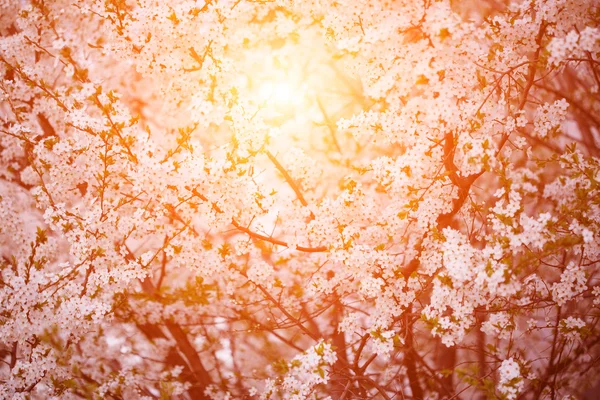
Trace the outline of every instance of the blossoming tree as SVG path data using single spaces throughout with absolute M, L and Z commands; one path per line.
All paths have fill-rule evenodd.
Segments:
M 0 9 L 0 398 L 229 399 L 320 399 L 565 398 L 582 396 L 600 376 L 600 27 L 600 9 L 597 0 L 454 1 L 416 0 L 215 0 L 201 1 L 115 0 L 3 0 Z

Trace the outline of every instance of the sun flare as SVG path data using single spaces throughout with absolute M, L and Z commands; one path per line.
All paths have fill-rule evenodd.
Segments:
M 281 80 L 282 81 L 277 80 L 275 81 L 267 81 L 262 84 L 261 85 L 258 92 L 259 100 L 265 103 L 271 103 L 284 106 L 291 105 L 296 105 L 300 103 L 300 97 L 301 93 L 294 87 L 292 82 Z

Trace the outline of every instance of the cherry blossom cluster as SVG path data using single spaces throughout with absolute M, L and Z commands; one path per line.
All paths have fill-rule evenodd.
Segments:
M 80 0 L 0 1 L 0 359 L 0 398 L 231 399 L 472 398 L 581 398 L 600 377 L 600 68 L 600 9 L 597 0 L 466 1 L 296 0 Z

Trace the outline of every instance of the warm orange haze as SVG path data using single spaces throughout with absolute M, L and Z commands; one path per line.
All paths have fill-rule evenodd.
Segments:
M 600 7 L 596 0 L 374 1 L 124 0 L 42 1 L 0 1 L 0 399 L 264 399 L 312 400 L 389 399 L 594 399 L 600 396 L 600 47 Z

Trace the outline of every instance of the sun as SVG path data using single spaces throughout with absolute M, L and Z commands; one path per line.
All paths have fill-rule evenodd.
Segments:
M 272 103 L 278 105 L 293 105 L 299 103 L 299 94 L 297 88 L 294 87 L 293 83 L 286 80 L 267 80 L 261 84 L 258 90 L 258 96 L 260 101 L 266 103 Z
M 292 113 L 297 114 L 303 112 L 303 108 L 308 102 L 306 85 L 301 81 L 301 77 L 294 77 L 287 74 L 284 76 L 276 76 L 263 80 L 258 87 L 256 95 L 258 104 L 262 107 L 267 108 L 276 113 L 281 114 L 287 114 Z
M 330 135 L 332 121 L 347 110 L 348 104 L 344 99 L 349 80 L 340 78 L 340 72 L 345 70 L 339 66 L 342 62 L 328 42 L 321 37 L 312 36 L 307 31 L 307 35 L 299 35 L 297 40 L 288 39 L 279 41 L 276 45 L 265 40 L 248 46 L 246 50 L 235 55 L 236 61 L 233 65 L 236 74 L 232 81 L 236 85 L 237 101 L 254 121 L 260 121 L 270 128 L 275 128 L 274 132 L 281 138 L 312 144 L 323 140 L 322 135 Z M 320 129 L 325 125 L 327 129 Z

